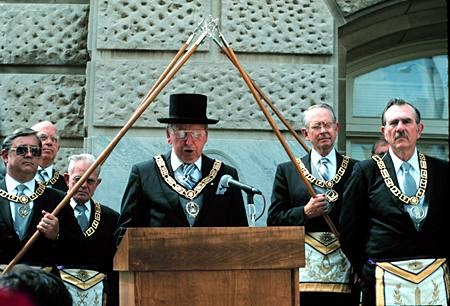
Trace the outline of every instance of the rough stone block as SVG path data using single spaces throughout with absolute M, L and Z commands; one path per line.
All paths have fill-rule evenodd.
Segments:
M 141 127 L 161 127 L 156 119 L 168 115 L 169 94 L 177 92 L 193 92 L 208 94 L 208 116 L 221 121 L 214 127 L 232 129 L 268 130 L 270 126 L 242 78 L 230 62 L 210 63 L 188 62 L 181 69 L 157 98 L 142 115 L 135 125 Z M 262 64 L 252 63 L 245 68 L 248 73 L 269 98 L 273 104 L 292 125 L 301 119 L 302 110 L 313 104 L 325 102 L 333 105 L 333 67 L 329 65 L 275 64 Z M 94 125 L 101 126 L 122 126 L 130 117 L 149 90 L 165 68 L 166 63 L 135 61 L 100 61 L 95 63 L 95 85 L 93 98 L 94 112 Z
M 386 0 L 357 0 L 359 1 L 351 0 L 336 0 L 336 2 L 344 16 L 348 16 L 354 13 L 374 5 L 382 2 L 386 2 Z
M 48 120 L 56 124 L 62 137 L 84 137 L 84 132 L 83 125 L 85 92 L 84 87 L 86 80 L 85 75 L 59 75 L 37 74 L 0 74 L 0 108 L 2 112 L 0 119 L 0 135 L 6 135 L 10 133 L 15 129 L 21 127 L 30 127 L 36 123 L 43 120 Z
M 210 16 L 210 2 L 197 0 L 151 1 L 147 0 L 141 1 L 127 1 L 123 0 L 115 1 L 107 0 L 98 2 L 98 12 L 97 39 L 96 37 L 97 48 L 102 49 L 143 50 L 178 50 L 181 46 L 204 17 Z M 204 45 L 201 49 L 205 49 Z
M 58 152 L 57 157 L 55 160 L 55 168 L 62 174 L 67 171 L 68 167 L 68 157 L 74 154 L 80 154 L 85 152 L 86 151 L 82 148 L 65 147 L 61 147 L 59 151 Z M 64 144 L 64 139 L 62 144 L 63 146 Z
M 85 64 L 89 57 L 87 50 L 88 16 L 89 6 L 78 4 L 25 4 L 0 4 L 0 63 L 7 64 L 32 64 L 36 65 Z
M 250 0 L 232 0 L 222 2 L 222 15 L 221 22 L 224 35 L 234 50 L 241 52 L 268 53 L 311 54 L 333 54 L 333 19 L 324 1 L 318 0 L 268 0 L 264 1 Z

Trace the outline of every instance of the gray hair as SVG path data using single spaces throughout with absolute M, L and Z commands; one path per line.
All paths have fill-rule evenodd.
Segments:
M 33 136 L 37 139 L 39 148 L 42 148 L 42 144 L 40 139 L 37 135 L 37 133 L 35 130 L 28 128 L 18 128 L 11 134 L 6 137 L 3 141 L 2 146 L 1 148 L 7 151 L 9 151 L 11 148 L 13 142 L 16 138 L 28 136 L 32 135 Z
M 166 128 L 171 131 L 177 130 L 176 129 L 177 126 L 183 124 L 181 123 L 169 123 Z M 208 129 L 208 124 L 201 124 L 199 125 L 204 125 L 204 128 L 207 129 Z
M 393 98 L 387 102 L 387 104 L 382 113 L 381 118 L 381 122 L 382 126 L 386 126 L 386 121 L 385 114 L 389 108 L 393 106 L 394 105 L 400 106 L 405 105 L 409 105 L 414 110 L 415 114 L 415 120 L 417 124 L 419 124 L 421 120 L 421 115 L 419 110 L 412 104 L 401 98 Z
M 68 173 L 70 174 L 73 170 L 74 164 L 79 161 L 82 161 L 91 165 L 95 162 L 96 159 L 94 155 L 86 153 L 81 153 L 83 154 L 79 154 L 71 155 L 68 159 L 69 163 L 68 168 Z M 99 165 L 96 169 L 97 174 L 99 175 L 101 170 L 101 168 Z
M 321 104 L 316 104 L 311 106 L 303 112 L 303 127 L 307 128 L 309 127 L 310 119 L 310 115 L 313 110 L 321 108 L 328 110 L 332 116 L 333 123 L 336 123 L 336 117 L 333 108 L 329 105 L 325 103 L 319 103 Z

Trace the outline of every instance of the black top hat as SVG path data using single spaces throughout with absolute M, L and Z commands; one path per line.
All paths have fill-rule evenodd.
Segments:
M 200 124 L 215 124 L 220 120 L 214 119 L 210 119 L 206 117 L 207 99 L 206 95 L 198 94 L 188 94 L 183 93 L 179 94 L 173 94 L 170 96 L 169 117 L 167 118 L 158 118 L 157 121 L 161 123 Z

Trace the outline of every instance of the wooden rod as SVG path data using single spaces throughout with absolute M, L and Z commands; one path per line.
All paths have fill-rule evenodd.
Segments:
M 245 71 L 243 72 L 246 73 L 248 77 L 251 81 L 254 87 L 259 94 L 266 103 L 282 122 L 284 125 L 292 135 L 303 148 L 303 149 L 309 153 L 310 149 L 306 144 L 300 137 L 296 131 L 295 130 L 284 117 L 265 94 L 255 83 Z M 232 61 L 232 63 L 236 65 L 233 60 L 228 49 L 223 47 L 219 45 L 228 58 Z
M 301 179 L 305 185 L 308 191 L 312 197 L 317 196 L 309 181 L 305 177 L 302 172 L 300 167 L 296 161 L 296 159 L 273 119 L 264 106 L 260 98 L 259 94 L 255 88 L 255 85 L 243 68 L 231 47 L 227 43 L 222 35 L 219 35 L 224 43 L 226 48 L 232 62 L 236 67 L 243 78 L 263 113 L 266 118 L 271 126 L 278 139 L 282 145 L 289 157 Z M 339 234 L 335 226 L 328 215 L 326 213 L 323 217 L 330 229 L 336 237 L 339 237 Z

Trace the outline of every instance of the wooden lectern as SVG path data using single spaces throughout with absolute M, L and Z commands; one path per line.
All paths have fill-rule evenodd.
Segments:
M 299 305 L 298 267 L 304 266 L 304 227 L 255 227 L 251 228 L 237 227 L 211 227 L 207 228 L 128 228 L 114 259 L 114 269 L 120 273 L 120 306 L 168 305 L 179 306 L 187 305 L 216 306 L 270 306 Z

